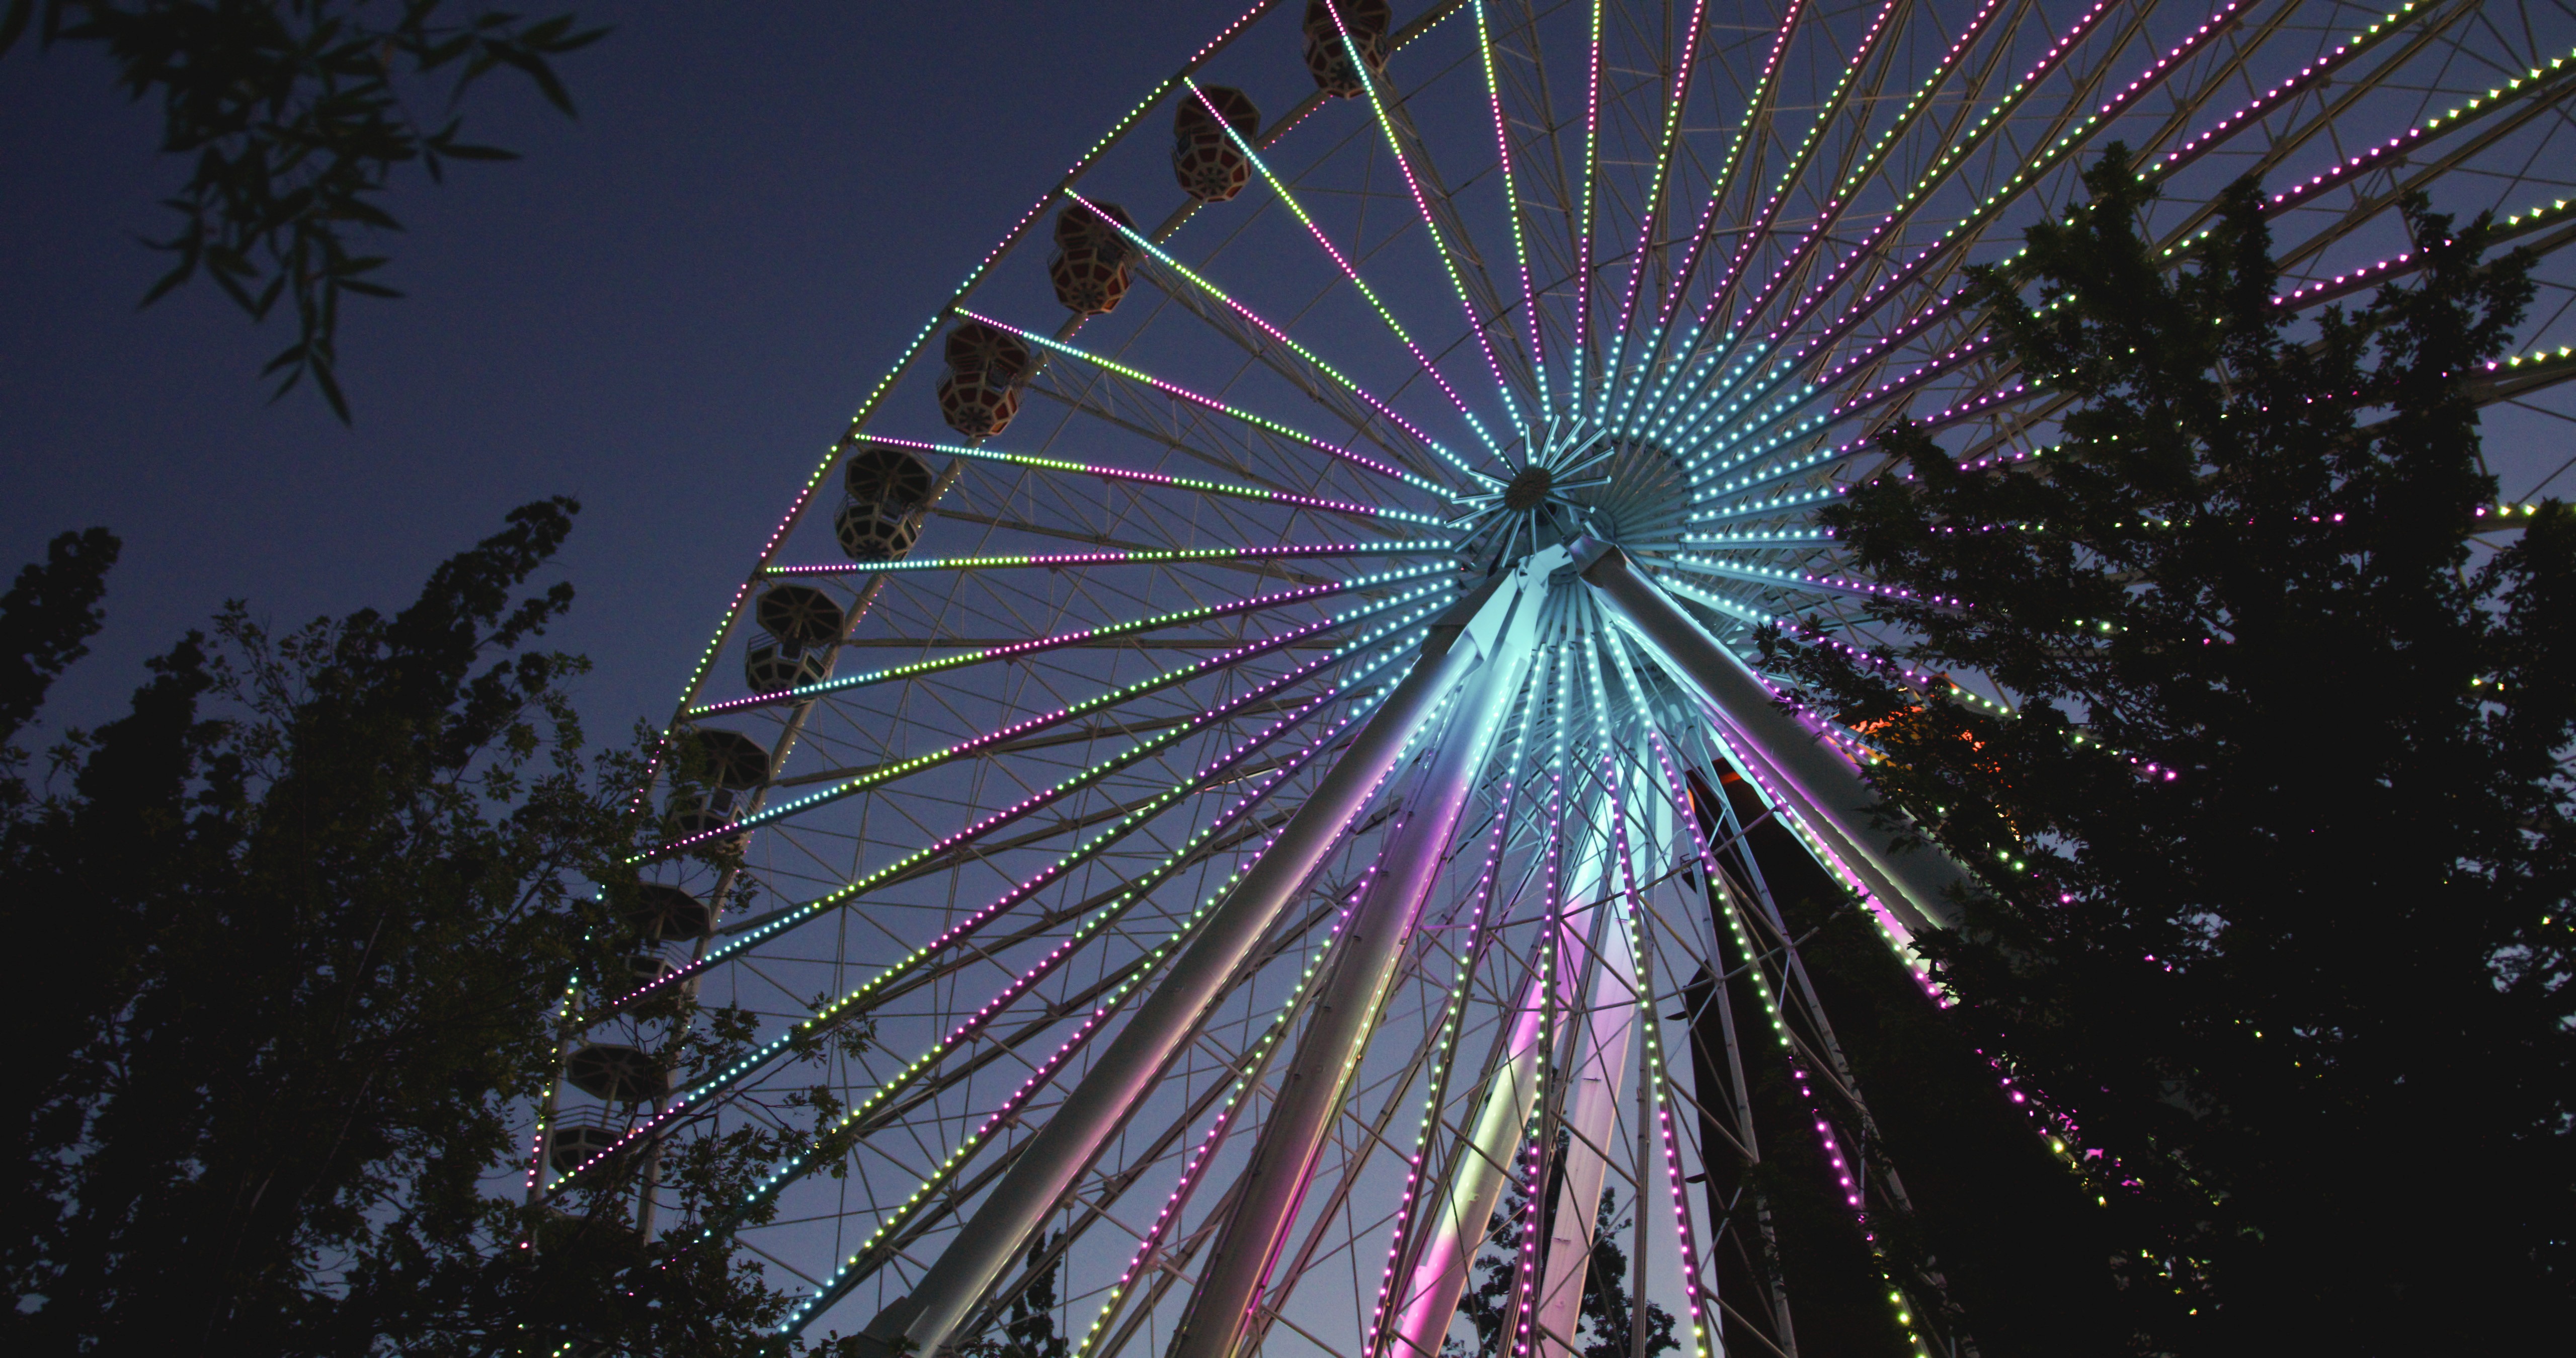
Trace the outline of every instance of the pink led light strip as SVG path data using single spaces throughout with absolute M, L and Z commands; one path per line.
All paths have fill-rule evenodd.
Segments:
M 1082 361 L 1119 376 L 1253 426 L 1386 477 L 1403 482 L 1446 499 L 1450 493 L 1434 483 L 1403 470 L 1182 387 L 1116 361 L 957 306 L 953 310 L 961 317 L 987 324 L 1053 351 Z
M 1485 319 L 1479 316 L 1468 294 L 1443 231 L 1391 121 L 1379 91 L 1379 75 L 1360 57 L 1337 8 L 1331 10 L 1336 26 L 1342 33 L 1345 47 L 1389 149 L 1401 173 L 1460 304 L 1469 329 L 1473 333 L 1510 420 L 1526 440 L 1527 431 L 1500 366 Z
M 1136 970 L 1029 1077 L 907 1202 L 878 1227 L 868 1243 L 835 1273 L 834 1282 L 865 1258 L 876 1242 L 901 1225 L 927 1198 L 929 1191 L 955 1174 L 970 1151 L 1007 1123 L 1100 1028 L 1145 978 L 1188 937 L 1207 913 L 1204 906 L 1136 964 Z M 1339 723 L 1295 761 L 1266 777 L 1259 791 L 1247 797 L 1193 840 L 1211 835 L 1260 802 L 1303 765 L 1334 745 L 1334 738 L 1358 719 L 1357 713 Z M 936 1053 L 916 1064 L 927 1065 L 962 1041 L 969 1025 L 981 1023 L 1028 987 L 1016 982 L 947 1040 Z M 1210 899 L 1221 897 L 1270 846 L 1265 841 Z M 1050 968 L 1071 954 L 1080 938 L 1068 940 L 1039 965 Z M 799 1307 L 800 1313 L 831 1295 L 829 1282 Z M 1138 899 L 1162 878 L 1156 876 L 1131 888 L 1128 897 Z M 1032 986 L 1039 977 L 1031 976 L 1026 983 Z
M 1089 713 L 1214 672 L 1285 647 L 1298 640 L 1401 606 L 1429 591 L 1417 590 L 1351 613 L 1294 628 L 1131 685 L 1022 720 L 939 750 L 890 764 L 790 802 L 770 806 L 727 825 L 665 842 L 630 862 L 664 856 L 712 839 L 730 836 L 845 797 Z
M 1162 564 L 1191 562 L 1445 553 L 1452 549 L 1447 543 L 1420 542 L 1342 543 L 1183 549 L 1144 549 L 1120 551 L 840 563 L 769 567 L 764 574 L 772 577 L 867 574 L 959 569 L 1056 568 L 1132 564 Z
M 931 960 L 966 940 L 994 919 L 1098 855 L 1173 802 L 1206 788 L 1212 780 L 1349 692 L 1392 658 L 1392 651 L 1351 682 L 1328 689 L 1201 769 L 1197 775 L 1050 867 L 1029 878 L 807 1021 L 800 1029 L 848 1016 L 857 1002 L 927 967 Z M 1124 892 L 963 1024 L 944 1041 L 845 1114 L 840 1125 L 849 1125 L 916 1081 L 946 1053 L 984 1028 L 1007 1004 L 1049 974 L 1082 943 L 1142 901 L 1155 885 L 1191 861 L 1190 846 L 1214 837 L 1255 808 L 1290 775 L 1332 743 L 1330 732 L 1306 750 L 1256 781 L 1252 790 L 1159 866 L 1129 884 Z M 656 1116 L 567 1174 L 558 1186 L 732 1085 L 789 1047 L 783 1038 L 683 1093 Z M 722 959 L 718 954 L 617 1000 L 611 1009 Z M 805 917 L 856 894 L 870 883 L 863 880 L 798 910 Z M 778 1168 L 747 1202 L 775 1189 L 806 1159 L 802 1154 Z M 1210 721 L 1276 692 L 1284 682 L 1245 695 L 1209 717 Z M 723 951 L 726 956 L 755 940 L 744 940 Z M 1348 725 L 1355 715 L 1335 724 L 1334 733 Z
M 1429 576 L 1452 568 L 1444 563 L 1301 588 L 1127 622 L 1086 628 L 914 663 L 696 707 L 686 713 L 693 718 L 783 702 L 802 701 L 827 694 L 926 675 L 995 660 L 1004 660 L 1167 627 L 1180 626 L 1343 594 L 1368 587 Z
M 1102 221 L 1112 226 L 1132 244 L 1151 254 L 1158 263 L 1200 289 L 1278 344 L 1289 350 L 1376 412 L 1378 416 L 1464 471 L 1468 465 L 1439 441 L 1426 434 L 1383 401 L 1291 337 L 1286 332 L 1162 250 L 1150 240 L 1117 221 L 1078 194 L 1071 195 Z M 1230 127 L 1219 115 L 1216 125 Z M 1207 103 L 1203 91 L 1198 98 Z
M 1687 291 L 1689 283 L 1715 227 L 1718 213 L 1741 168 L 1755 121 L 1751 112 L 1765 108 L 1773 94 L 1773 82 L 1786 49 L 1805 11 L 1805 0 L 1791 0 L 1757 80 L 1742 104 L 1748 111 L 1744 126 L 1738 133 L 1720 172 L 1715 176 L 1709 196 L 1656 320 L 1658 331 L 1668 328 Z M 1846 88 L 1857 66 L 1873 45 L 1899 0 L 1886 0 L 1879 14 L 1861 40 L 1859 50 L 1836 89 L 1837 96 Z M 1812 147 L 1816 134 L 1811 130 L 1802 156 Z M 1828 99 L 1827 108 L 1838 106 L 1836 100 Z

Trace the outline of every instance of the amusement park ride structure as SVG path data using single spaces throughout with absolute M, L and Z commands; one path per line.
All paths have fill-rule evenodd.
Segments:
M 2399 207 L 2414 192 L 2534 252 L 2542 291 L 2521 356 L 2462 378 L 2500 420 L 2548 410 L 2576 355 L 2564 346 L 2576 15 L 2556 4 L 2424 0 L 2389 10 L 2307 0 L 1773 0 L 1745 6 L 1261 0 L 1118 121 L 976 264 L 802 483 L 686 682 L 657 781 L 631 975 L 589 979 L 565 1003 L 564 1079 L 542 1109 L 528 1191 L 568 1199 L 621 1163 L 638 1228 L 679 1241 L 723 1236 L 802 1293 L 782 1331 L 859 1330 L 879 1353 L 957 1349 L 1049 1275 L 1076 1353 L 1228 1358 L 1272 1342 L 1352 1358 L 1434 1358 L 1449 1341 L 1480 1252 L 1509 1280 L 1495 1341 L 1517 1358 L 1575 1353 L 1596 1229 L 1617 1232 L 1628 1296 L 1670 1312 L 1687 1355 L 1797 1351 L 1800 1295 L 1853 1296 L 1788 1267 L 1754 1167 L 1789 1137 L 1810 1143 L 1878 1273 L 1859 1287 L 1920 1352 L 1972 1352 L 1974 1322 L 1882 1254 L 1875 1219 L 1913 1208 L 1801 953 L 1796 912 L 1775 845 L 1799 845 L 1911 965 L 1911 939 L 1951 925 L 1974 874 L 1870 808 L 1867 736 L 1780 701 L 1752 638 L 1793 617 L 1797 641 L 1883 653 L 1907 640 L 1884 608 L 1900 591 L 1845 560 L 1812 511 L 1885 465 L 1874 432 L 1910 416 L 1973 469 L 2045 459 L 2064 398 L 2000 358 L 1965 268 L 2013 269 L 2022 230 L 2080 199 L 2080 174 L 2116 141 L 2158 191 L 2145 226 L 2181 265 L 2228 182 L 2260 181 L 2289 317 L 2358 296 L 2419 268 Z M 680 1147 L 741 1129 L 794 1147 L 732 1202 L 680 1204 L 652 1168 Z M 2086 1174 L 2064 1112 L 2033 1101 L 2028 1131 Z M 1923 677 L 2008 707 L 1982 675 Z M 1804 1111 L 1758 1112 L 1766 1072 Z M 709 1014 L 730 1010 L 747 1041 L 711 1043 Z

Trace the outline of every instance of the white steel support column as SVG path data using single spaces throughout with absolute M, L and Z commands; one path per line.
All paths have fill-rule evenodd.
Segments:
M 1468 1281 L 1471 1267 L 1507 1181 L 1538 1098 L 1537 1068 L 1548 1003 L 1542 976 L 1533 975 L 1526 987 L 1502 1058 L 1483 1087 L 1467 1143 L 1460 1148 L 1436 1215 L 1424 1223 L 1424 1240 L 1399 1299 L 1384 1358 L 1438 1358 Z M 1559 1012 L 1573 997 L 1585 939 L 1589 939 L 1607 873 L 1605 852 L 1578 854 L 1562 899 L 1579 903 L 1566 911 L 1557 941 L 1569 964 L 1556 969 Z
M 888 1306 L 863 1331 L 864 1350 L 893 1354 L 907 1341 L 913 1353 L 934 1355 L 1121 1126 L 1283 909 L 1305 886 L 1424 723 L 1490 647 L 1521 590 L 1522 575 L 1498 579 L 1463 599 L 1433 625 L 1414 666 L 1253 865 L 1216 907 L 1115 1037 L 928 1270 L 914 1292 Z
M 1445 856 L 1499 726 L 1529 669 L 1537 600 L 1533 591 L 1509 620 L 1492 656 L 1464 681 L 1427 773 L 1410 800 L 1407 818 L 1382 855 L 1383 868 L 1335 943 L 1335 954 L 1242 1177 L 1234 1209 L 1221 1227 L 1169 1353 L 1172 1358 L 1232 1358 L 1288 1235 L 1321 1151 L 1396 976 L 1403 951 L 1445 864 Z
M 1481 1243 L 1536 1101 L 1536 1067 L 1544 1017 L 1543 980 L 1534 976 L 1528 983 L 1503 1055 L 1481 1094 L 1470 1133 L 1435 1215 L 1426 1225 L 1426 1239 L 1405 1286 L 1386 1350 L 1388 1358 L 1437 1358 L 1467 1282 L 1474 1253 Z
M 1571 1081 L 1564 1100 L 1563 1126 L 1566 1137 L 1532 1329 L 1540 1358 L 1571 1358 L 1609 1158 L 1639 1004 L 1634 953 L 1626 911 L 1605 901 L 1599 948 L 1592 962 L 1586 1010 L 1576 1034 L 1576 1053 L 1563 1075 Z M 1616 836 L 1604 835 L 1596 857 L 1610 865 L 1599 874 L 1601 892 L 1615 892 L 1622 876 L 1615 861 Z M 1613 814 L 1627 799 L 1612 802 Z M 1569 962 L 1576 945 L 1568 940 Z
M 1583 576 L 1616 615 L 1661 657 L 1674 677 L 1691 686 L 1802 820 L 1909 931 L 1955 927 L 1958 913 L 1946 890 L 1968 880 L 1958 865 L 1933 846 L 1898 849 L 1892 835 L 1870 823 L 1870 808 L 1877 800 L 1850 759 L 1825 740 L 1819 725 L 1783 710 L 1759 676 L 1639 571 L 1619 549 L 1594 543 L 1577 550 Z

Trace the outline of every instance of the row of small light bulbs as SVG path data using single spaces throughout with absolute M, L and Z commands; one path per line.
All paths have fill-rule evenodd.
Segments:
M 895 779 L 969 755 L 992 745 L 1224 669 L 1245 659 L 1284 648 L 1298 640 L 1389 610 L 1427 594 L 1448 592 L 1454 584 L 1444 583 L 1416 589 L 1324 620 L 1306 624 L 999 728 L 947 747 L 888 764 L 794 800 L 770 806 L 722 826 L 674 839 L 629 859 L 630 864 L 673 853 L 711 839 L 733 835 L 869 789 Z
M 1096 856 L 1130 829 L 1185 796 L 1208 787 L 1208 780 L 1345 690 L 1338 687 L 1286 717 L 1072 851 L 772 1041 L 679 1094 L 659 1114 L 569 1173 L 566 1181 L 789 1050 L 803 1034 L 817 1033 L 867 998 L 926 967 L 933 958 L 1025 898 Z M 840 1126 L 856 1121 L 1000 1012 L 1004 1004 L 1044 977 L 1071 947 L 1111 918 L 1107 911 L 1077 929 L 1074 940 L 1047 957 L 953 1033 L 949 1041 L 916 1062 L 842 1119 Z M 1314 661 L 1294 672 L 1251 691 L 1179 729 L 1160 735 L 1049 790 L 1054 795 L 1137 760 L 1344 657 L 1337 654 Z M 755 936 L 762 937 L 887 880 L 925 858 L 992 828 L 1040 799 L 1034 797 L 914 853 L 811 904 Z M 749 945 L 746 939 L 665 976 L 616 1002 L 623 1006 L 649 990 L 698 972 Z M 802 1155 L 789 1160 L 780 1175 L 802 1167 Z M 1368 673 L 1388 663 L 1383 657 Z
M 959 654 L 888 667 L 858 675 L 841 677 L 689 709 L 687 716 L 694 718 L 780 701 L 794 702 L 997 659 L 1036 653 L 1053 649 L 1364 590 L 1382 585 L 1439 574 L 1452 568 L 1447 562 L 1371 574 L 1213 605 L 1201 606 L 1123 622 L 1110 623 Z
M 1229 893 L 1260 857 L 1258 851 L 1246 857 L 1167 937 L 1143 958 L 1135 973 L 1109 994 L 1057 1051 L 1044 1060 L 983 1127 L 967 1137 L 905 1201 L 887 1214 L 867 1240 L 784 1319 L 778 1331 L 793 1334 L 812 1310 L 833 1295 L 834 1284 L 863 1262 L 875 1247 L 912 1216 L 938 1185 L 946 1181 L 973 1150 L 1051 1076 L 1066 1059 L 1155 972 L 1159 965 Z M 1137 882 L 1093 919 L 1100 922 L 1132 900 L 1138 900 L 1200 843 L 1258 804 L 1270 790 L 1303 765 L 1304 759 L 1264 776 L 1257 788 L 1168 857 L 1155 873 Z M 1361 715 L 1356 712 L 1342 719 L 1305 753 L 1306 759 L 1328 748 Z M 1050 956 L 1068 955 L 1089 933 L 1079 930 Z M 938 1051 L 915 1062 L 919 1066 L 948 1050 L 945 1042 Z M 998 1012 L 998 1005 L 987 1005 L 987 1012 Z
M 1459 1029 L 1472 977 L 1487 948 L 1486 916 L 1496 887 L 1518 780 L 1500 779 L 1493 822 L 1450 984 L 1432 1057 L 1422 1113 L 1408 1161 L 1405 1187 L 1395 1212 L 1371 1334 L 1383 1334 L 1399 1301 L 1399 1272 L 1406 1238 L 1426 1186 L 1422 1177 L 1432 1134 L 1440 1126 L 1439 1105 L 1451 1072 Z M 1524 702 L 1505 768 L 1518 768 L 1526 750 L 1539 703 Z
M 1350 695 L 1374 702 L 1374 696 L 1360 687 L 1403 652 L 1400 645 L 1379 656 L 1348 683 L 1338 685 L 1282 718 L 1039 872 L 801 1024 L 800 1029 L 816 1029 L 867 996 L 918 969 L 939 951 L 1107 848 L 1130 829 L 1186 795 L 1209 787 L 1211 779 L 1323 706 Z M 1328 739 L 1259 778 L 1247 794 L 1153 869 L 1127 883 L 1127 890 L 1076 927 L 1072 935 L 926 1053 L 845 1114 L 835 1128 L 856 1122 L 985 1026 L 1014 999 L 1049 974 L 1083 942 L 1115 920 L 1169 874 L 1185 865 L 1196 848 L 1241 819 L 1286 777 L 1331 743 Z M 1306 668 L 1307 673 L 1362 650 L 1365 644 L 1437 610 L 1427 607 Z M 804 1154 L 782 1163 L 746 1199 L 746 1203 L 779 1186 L 804 1167 Z M 730 1071 L 701 1082 L 700 1091 L 749 1068 L 757 1054 Z M 1226 706 L 1231 711 L 1260 696 L 1255 693 Z M 860 888 L 854 885 L 827 899 L 845 899 Z M 1333 728 L 1338 731 L 1354 718 L 1347 716 Z
M 1102 1303 L 1070 1358 L 1086 1358 L 1108 1327 L 1134 1280 L 1161 1252 L 1163 1240 L 1198 1186 L 1200 1176 L 1224 1140 L 1240 1105 L 1249 1097 L 1264 1068 L 1269 1050 L 1285 1033 L 1303 996 L 1365 893 L 1391 841 L 1391 837 L 1347 895 L 1348 903 L 1261 1037 L 1242 1057 L 1242 1066 L 1215 1119 L 1192 1154 L 1170 1194 L 1142 1236 L 1127 1266 L 1104 1294 Z M 1380 786 L 1406 763 L 1400 754 Z M 1418 729 L 1416 735 L 1436 727 L 1436 713 Z

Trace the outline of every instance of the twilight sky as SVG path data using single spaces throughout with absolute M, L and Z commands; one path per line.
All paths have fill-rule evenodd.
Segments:
M 815 458 L 926 314 L 1086 144 L 1240 9 L 1238 0 L 957 0 L 941 5 L 637 3 L 579 7 L 616 33 L 560 66 L 582 115 L 569 123 L 502 77 L 467 105 L 469 134 L 523 152 L 516 164 L 461 166 L 445 188 L 410 187 L 391 205 L 409 231 L 387 243 L 402 301 L 355 301 L 342 327 L 343 376 L 357 420 L 346 430 L 307 392 L 270 405 L 256 370 L 289 334 L 253 325 L 208 289 L 134 307 L 163 264 L 135 238 L 163 230 L 156 204 L 184 169 L 156 152 L 156 111 L 127 104 L 89 52 L 14 53 L 0 64 L 0 563 L 10 575 L 59 530 L 104 523 L 125 540 L 104 634 L 56 693 L 50 719 L 87 725 L 120 712 L 146 658 L 235 596 L 277 624 L 409 601 L 434 562 L 493 530 L 509 506 L 559 492 L 586 506 L 563 565 L 580 594 L 571 622 L 547 639 L 599 662 L 582 693 L 593 740 L 619 736 L 638 715 L 661 720 L 745 567 Z

